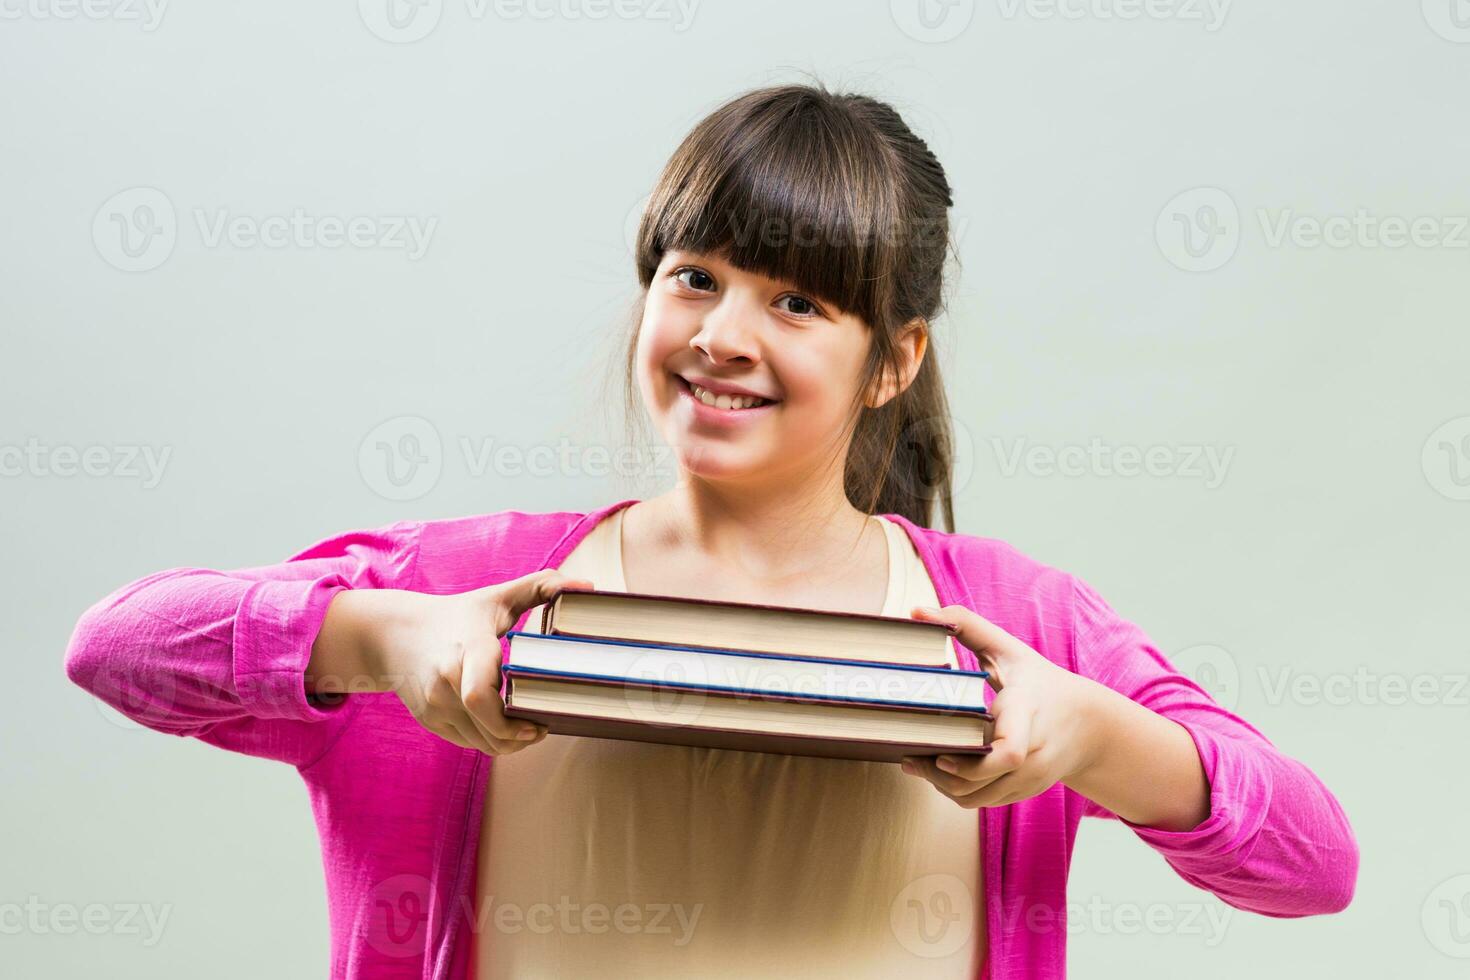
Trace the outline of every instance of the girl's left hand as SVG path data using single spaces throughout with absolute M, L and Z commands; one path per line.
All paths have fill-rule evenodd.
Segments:
M 961 604 L 942 608 L 914 607 L 912 618 L 957 625 L 959 641 L 976 654 L 982 668 L 990 673 L 989 683 L 997 693 L 990 708 L 995 720 L 992 749 L 988 754 L 905 758 L 903 770 L 928 779 L 939 791 L 967 809 L 1005 805 L 1038 795 L 1057 783 L 1067 781 L 1093 763 L 1099 744 L 1089 724 L 1097 684 L 1049 661 L 1031 647 Z

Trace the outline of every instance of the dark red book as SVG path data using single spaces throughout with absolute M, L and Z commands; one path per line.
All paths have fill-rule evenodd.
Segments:
M 951 639 L 957 632 L 957 627 L 908 618 L 752 603 L 597 590 L 561 589 L 543 607 L 541 630 L 543 634 L 613 639 L 637 642 L 747 651 L 886 664 L 939 667 L 958 667 Z

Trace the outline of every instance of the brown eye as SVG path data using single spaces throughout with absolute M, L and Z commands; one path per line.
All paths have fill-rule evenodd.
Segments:
M 789 307 L 787 311 L 799 317 L 807 317 L 817 315 L 819 311 L 813 302 L 799 295 L 790 294 L 782 297 L 778 302 L 791 302 L 795 306 Z
M 673 274 L 676 279 L 693 289 L 700 291 L 711 291 L 714 286 L 714 281 L 709 274 L 698 268 L 685 267 L 677 270 Z

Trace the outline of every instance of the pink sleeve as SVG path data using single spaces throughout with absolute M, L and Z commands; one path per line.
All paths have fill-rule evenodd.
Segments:
M 1138 626 L 1121 618 L 1092 588 L 1074 578 L 1074 634 L 1078 671 L 1183 726 L 1193 738 L 1210 785 L 1210 816 L 1195 829 L 1180 832 L 1160 830 L 1125 821 L 1090 800 L 1083 799 L 1084 815 L 1117 818 L 1164 858 L 1183 879 L 1214 894 L 1231 906 L 1275 917 L 1293 917 L 1342 911 L 1354 895 L 1360 854 L 1352 830 L 1337 799 L 1305 764 L 1281 754 L 1256 728 L 1215 702 L 1204 690 L 1173 667 Z
M 71 680 L 139 724 L 164 733 L 191 737 L 234 751 L 306 766 L 324 752 L 351 711 L 351 695 L 320 701 L 307 695 L 303 679 L 313 645 L 332 597 L 346 588 L 408 588 L 422 524 L 404 522 L 380 529 L 345 533 L 325 540 L 279 564 L 231 571 L 178 568 L 152 574 L 119 588 L 90 607 L 77 622 L 66 653 L 65 670 Z

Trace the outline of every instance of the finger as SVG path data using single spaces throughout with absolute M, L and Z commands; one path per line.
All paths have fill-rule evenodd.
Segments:
M 985 787 L 963 797 L 957 801 L 968 808 L 1003 806 L 1036 796 L 1048 788 L 1048 784 L 1023 770 L 1004 775 Z
M 928 781 L 944 794 L 957 801 L 983 787 L 968 779 L 951 774 L 937 768 L 935 757 L 909 757 L 909 761 L 915 775 Z
M 1001 667 L 1016 642 L 1015 637 L 965 606 L 953 604 L 939 609 L 923 606 L 914 606 L 911 612 L 911 618 L 929 622 L 945 623 L 957 627 L 957 636 L 961 643 L 972 651 L 990 673 L 991 686 L 998 691 L 1002 689 Z
M 453 678 L 446 678 L 450 692 L 437 697 L 431 708 L 433 715 L 432 722 L 425 722 L 425 727 L 455 744 L 491 755 L 505 755 L 539 742 L 545 733 L 544 728 L 538 731 L 537 726 L 525 726 L 530 737 L 523 739 L 513 737 L 506 739 L 495 738 L 465 707 L 460 699 L 459 688 Z
M 516 719 L 500 716 L 506 725 L 511 726 L 512 734 L 508 737 L 499 737 L 493 734 L 475 714 L 466 710 L 465 717 L 468 724 L 473 726 L 482 735 L 496 755 L 507 755 L 540 742 L 548 732 L 547 727 Z
M 1034 708 L 1024 702 L 1007 699 L 1007 694 L 996 698 L 995 728 L 990 752 L 982 755 L 942 755 L 935 757 L 910 757 L 920 775 L 928 779 L 946 793 L 964 795 L 985 787 L 1003 776 L 1020 768 L 1030 754 L 1030 734 Z M 947 764 L 942 767 L 938 764 L 942 761 Z
M 459 735 L 465 744 L 482 753 L 494 755 L 500 753 L 478 729 L 468 715 L 462 714 L 460 716 L 447 718 L 445 723 Z
M 530 739 L 520 739 L 517 734 L 523 731 L 537 732 L 545 730 L 526 722 L 508 718 L 504 715 L 504 704 L 500 692 L 501 677 L 500 664 L 502 652 L 497 642 L 490 648 L 474 647 L 465 652 L 459 676 L 453 683 L 464 711 L 478 730 L 499 750 L 507 750 L 514 746 L 530 743 Z
M 527 730 L 534 733 L 531 737 L 523 740 L 518 738 L 510 739 L 501 739 L 491 736 L 471 714 L 465 712 L 462 722 L 457 724 L 459 730 L 469 736 L 472 732 L 474 738 L 485 747 L 481 750 L 496 756 L 510 755 L 543 741 L 547 734 L 547 729 L 542 726 L 529 725 Z
M 480 748 L 470 741 L 456 728 L 445 721 L 437 719 L 433 721 L 420 721 L 424 728 L 440 738 L 466 749 L 477 749 Z
M 514 726 L 525 725 L 524 729 L 517 727 L 516 732 L 524 731 L 528 733 L 528 737 L 522 738 L 517 734 L 507 738 L 497 737 L 473 714 L 466 710 L 464 717 L 464 727 L 472 728 L 487 744 L 492 754 L 505 755 L 537 743 L 544 737 L 547 731 L 543 726 L 538 726 L 507 719 L 508 723 Z
M 1019 769 L 1031 753 L 1031 732 L 1036 708 L 1022 698 L 1015 697 L 1021 690 L 1018 688 L 997 696 L 993 705 L 994 723 L 991 751 L 984 756 L 983 774 L 987 783 L 1005 774 Z
M 570 577 L 555 569 L 544 569 L 495 586 L 498 600 L 509 614 L 509 623 L 514 624 L 526 610 L 547 601 L 557 592 L 563 589 L 590 589 L 595 588 L 590 580 Z M 501 635 L 509 628 L 508 624 L 504 629 L 496 629 Z

